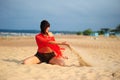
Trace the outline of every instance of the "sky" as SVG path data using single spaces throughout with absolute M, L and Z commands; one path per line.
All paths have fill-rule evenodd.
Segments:
M 82 31 L 87 29 L 90 28 L 93 30 L 99 30 L 102 28 L 109 28 L 113 29 L 117 27 L 120 23 L 120 0 L 0 0 L 0 29 L 5 29 L 30 30 L 39 30 L 39 26 L 41 21 L 44 20 L 48 20 L 51 26 L 50 30 L 55 31 Z

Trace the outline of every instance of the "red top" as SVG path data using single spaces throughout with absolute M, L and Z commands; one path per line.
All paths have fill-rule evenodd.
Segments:
M 40 33 L 35 36 L 37 45 L 38 45 L 38 53 L 40 49 L 44 47 L 49 47 L 56 53 L 56 57 L 58 57 L 62 56 L 62 54 L 60 50 L 60 47 L 56 44 L 50 44 L 49 41 L 55 41 L 55 38 L 52 36 L 53 37 L 49 36 L 45 36 L 41 33 Z

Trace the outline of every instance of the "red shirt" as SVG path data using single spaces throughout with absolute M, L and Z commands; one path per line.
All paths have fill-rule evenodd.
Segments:
M 52 49 L 56 54 L 56 57 L 58 57 L 62 56 L 62 54 L 60 50 L 60 47 L 56 44 L 50 44 L 49 41 L 55 41 L 55 38 L 52 36 L 53 37 L 49 36 L 45 36 L 41 33 L 40 33 L 35 36 L 36 42 L 38 46 L 38 53 L 40 49 L 44 47 L 48 47 Z

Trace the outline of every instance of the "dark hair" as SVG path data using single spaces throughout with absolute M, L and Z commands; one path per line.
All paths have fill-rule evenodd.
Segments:
M 46 20 L 42 20 L 44 21 L 41 21 L 40 25 L 41 33 L 45 34 L 46 32 L 45 31 L 49 26 L 50 28 L 50 23 Z

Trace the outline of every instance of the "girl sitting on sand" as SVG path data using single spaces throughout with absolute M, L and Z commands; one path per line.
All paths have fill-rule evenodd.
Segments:
M 52 33 L 50 31 L 49 33 L 50 26 L 49 22 L 45 20 L 43 20 L 40 25 L 41 33 L 37 34 L 35 37 L 38 48 L 37 53 L 35 55 L 28 58 L 24 60 L 24 64 L 35 64 L 39 63 L 44 62 L 52 64 L 61 65 L 61 66 L 65 65 L 64 62 L 64 60 L 63 59 L 68 57 L 63 57 L 61 50 L 61 48 L 57 45 L 64 45 L 69 47 L 69 44 L 65 42 L 56 42 Z

